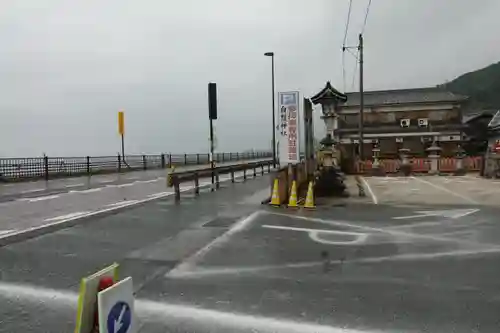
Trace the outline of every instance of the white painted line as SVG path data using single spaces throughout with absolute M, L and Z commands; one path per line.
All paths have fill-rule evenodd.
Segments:
M 46 190 L 45 188 L 40 188 L 36 189 L 26 190 L 20 192 L 21 194 L 32 193 L 38 192 Z
M 123 201 L 110 204 L 107 204 L 106 207 L 111 207 L 126 206 L 134 204 L 138 202 L 138 200 L 127 200 Z
M 77 217 L 85 214 L 89 213 L 88 211 L 86 212 L 77 212 L 64 215 L 54 217 L 45 219 L 44 221 L 56 221 L 71 218 Z
M 73 184 L 67 185 L 64 187 L 68 188 L 71 188 L 76 187 L 83 186 L 86 184 L 82 183 L 77 183 L 79 184 Z
M 199 250 L 175 267 L 164 276 L 169 277 L 177 277 L 181 276 L 186 271 L 190 271 L 196 264 L 200 260 L 213 248 L 221 245 L 229 241 L 229 240 L 234 234 L 243 230 L 261 214 L 261 211 L 256 211 L 250 215 L 241 219 L 233 224 L 230 229 Z
M 435 216 L 437 215 L 421 214 L 416 214 L 418 215 L 401 216 L 396 217 L 392 217 L 392 219 L 396 220 L 411 219 L 418 218 L 422 218 L 431 216 Z
M 329 229 L 316 229 L 308 228 L 290 227 L 286 226 L 270 225 L 262 225 L 263 228 L 275 229 L 284 230 L 296 231 L 307 232 L 319 232 L 333 234 L 347 235 L 360 236 L 365 234 L 359 233 L 342 231 L 338 231 Z
M 360 178 L 363 183 L 367 189 L 370 194 L 371 197 L 374 204 L 378 204 L 378 200 L 372 189 L 369 184 L 364 177 L 360 176 Z
M 110 187 L 112 187 L 110 186 L 120 188 L 133 186 L 135 182 L 133 183 L 128 183 L 116 185 L 106 185 Z
M 87 217 L 89 217 L 112 211 L 126 207 L 148 202 L 157 199 L 161 198 L 162 196 L 157 197 L 149 198 L 133 201 L 127 204 L 122 204 L 124 205 L 110 207 L 94 211 L 88 213 L 73 217 L 66 218 L 61 220 L 44 224 L 26 229 L 15 232 L 16 235 L 20 235 L 24 233 L 28 233 L 35 230 L 41 230 L 45 228 L 57 225 Z M 0 236 L 0 239 L 4 237 Z
M 101 183 L 109 183 L 117 181 L 115 180 L 99 180 L 96 182 Z
M 134 183 L 152 183 L 157 182 L 160 180 L 158 179 L 154 179 L 150 180 L 139 180 Z
M 425 180 L 412 176 L 411 178 L 420 182 L 428 185 L 442 191 L 450 194 L 454 196 L 462 199 L 468 203 L 476 204 L 480 204 L 478 202 L 473 199 L 458 193 L 450 190 L 442 186 L 437 185 Z
M 249 332 L 300 333 L 371 333 L 366 331 L 329 326 L 307 322 L 245 314 L 234 312 L 225 312 L 218 310 L 206 309 L 195 306 L 159 302 L 145 299 L 136 299 L 134 304 L 136 312 L 141 321 L 152 323 L 165 327 L 173 322 L 189 322 L 188 330 L 191 326 L 193 331 L 209 326 L 211 327 L 215 323 L 223 330 L 237 332 L 242 331 Z M 46 288 L 16 283 L 0 282 L 0 295 L 15 302 L 42 303 L 50 307 L 56 306 L 63 307 L 76 311 L 78 294 L 70 291 Z
M 348 263 L 352 264 L 361 263 L 376 263 L 387 262 L 410 261 L 438 260 L 442 258 L 453 257 L 484 256 L 490 254 L 496 254 L 500 253 L 500 248 L 495 247 L 487 248 L 473 250 L 460 250 L 444 252 L 430 253 L 416 253 L 398 254 L 393 256 L 375 257 L 363 258 L 348 260 L 343 260 L 344 264 Z M 255 273 L 263 271 L 272 270 L 316 267 L 325 264 L 321 261 L 311 262 L 296 263 L 277 265 L 261 266 L 218 268 L 197 268 L 185 273 L 180 277 L 185 278 L 202 278 L 207 276 L 224 275 L 228 275 L 232 274 L 237 275 L 247 273 Z M 340 264 L 340 260 L 332 260 L 330 264 Z
M 331 230 L 329 229 L 318 229 L 302 228 L 282 226 L 270 225 L 262 225 L 263 228 L 277 229 L 282 230 L 287 230 L 296 231 L 307 232 L 309 236 L 313 241 L 324 244 L 335 245 L 347 245 L 358 244 L 363 242 L 367 240 L 368 235 L 363 233 L 352 232 Z M 319 234 L 328 234 L 347 235 L 355 237 L 355 239 L 348 241 L 338 241 L 321 239 Z
M 47 196 L 32 198 L 24 198 L 18 199 L 15 201 L 22 201 L 35 202 L 49 200 L 54 199 L 59 197 L 59 195 L 49 195 L 51 196 Z
M 438 237 L 434 235 L 427 235 L 409 232 L 394 230 L 387 228 L 379 228 L 362 225 L 353 224 L 353 223 L 346 221 L 329 220 L 318 218 L 309 217 L 297 215 L 292 215 L 283 213 L 264 211 L 260 212 L 269 215 L 285 216 L 293 219 L 297 219 L 316 222 L 334 226 L 350 227 L 351 228 L 361 230 L 367 233 L 376 233 L 388 234 L 395 237 L 400 237 L 404 239 L 409 238 L 422 239 L 435 241 L 446 242 L 458 243 L 462 245 L 467 244 L 474 246 L 483 246 L 486 244 L 477 242 L 454 239 L 442 237 Z M 369 221 L 364 223 L 370 223 Z
M 172 195 L 175 193 L 173 192 L 158 192 L 160 193 L 156 193 L 148 195 L 148 197 L 153 198 L 165 196 Z
M 0 235 L 2 235 L 14 232 L 16 230 L 0 230 Z
M 102 190 L 102 188 L 91 188 L 91 189 L 76 191 L 78 190 L 72 190 L 68 192 L 70 193 L 77 193 L 82 194 L 98 192 Z

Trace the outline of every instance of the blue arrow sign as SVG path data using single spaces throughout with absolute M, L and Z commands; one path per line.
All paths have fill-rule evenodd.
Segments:
M 126 333 L 130 327 L 131 323 L 131 311 L 130 307 L 127 303 L 123 302 L 117 302 L 111 309 L 108 315 L 107 320 L 107 327 L 108 333 Z

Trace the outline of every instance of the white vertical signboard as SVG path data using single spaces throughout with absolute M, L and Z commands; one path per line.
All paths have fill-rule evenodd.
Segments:
M 279 160 L 281 166 L 285 166 L 289 163 L 298 163 L 300 160 L 299 141 L 300 143 L 299 110 L 299 91 L 294 91 L 290 92 L 279 92 L 279 117 L 278 126 L 279 144 L 278 148 Z

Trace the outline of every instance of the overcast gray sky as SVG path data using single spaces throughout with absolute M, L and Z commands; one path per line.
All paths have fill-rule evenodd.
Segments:
M 219 151 L 239 151 L 250 148 L 265 149 L 270 147 L 271 128 L 270 59 L 263 56 L 266 51 L 276 52 L 276 83 L 278 91 L 299 90 L 304 96 L 312 96 L 329 80 L 340 90 L 344 90 L 341 49 L 349 0 L 73 0 L 2 0 L 0 15 L 0 156 L 115 154 L 120 149 L 117 128 L 117 110 L 124 108 L 126 115 L 126 133 L 127 151 L 135 153 L 177 152 L 202 152 L 208 150 L 207 82 L 218 82 L 219 100 L 219 119 L 216 125 Z M 373 0 L 365 32 L 365 88 L 377 89 L 432 86 L 500 60 L 499 22 L 500 0 Z M 362 25 L 368 0 L 353 0 L 352 16 L 347 43 L 355 46 Z M 346 53 L 346 90 L 358 89 L 352 83 L 355 59 Z M 320 131 L 324 124 L 317 122 L 315 126 Z

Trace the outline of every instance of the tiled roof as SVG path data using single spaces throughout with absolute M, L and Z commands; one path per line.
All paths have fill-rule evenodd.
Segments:
M 364 106 L 377 105 L 384 105 L 406 103 L 446 102 L 453 102 L 466 100 L 468 98 L 465 96 L 454 94 L 441 88 L 436 88 L 433 87 L 429 88 L 419 88 L 394 90 L 366 91 L 364 94 Z M 346 94 L 347 102 L 343 105 L 348 106 L 360 106 L 360 92 L 351 92 Z
M 336 99 L 342 102 L 346 101 L 346 95 L 340 92 L 331 85 L 330 81 L 327 81 L 326 85 L 322 90 L 312 97 L 311 96 L 311 101 L 315 104 L 319 103 L 322 99 Z

